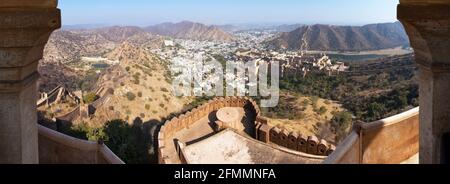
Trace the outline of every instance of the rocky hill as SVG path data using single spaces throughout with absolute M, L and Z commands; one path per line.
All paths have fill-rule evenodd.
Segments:
M 95 57 L 100 56 L 112 50 L 125 41 L 136 44 L 136 45 L 152 49 L 162 46 L 163 42 L 163 38 L 149 33 L 142 29 L 137 27 L 120 27 L 116 26 L 112 27 L 84 30 L 57 31 L 52 34 L 46 47 L 44 53 L 44 61 L 55 63 L 59 62 L 63 63 L 67 63 L 78 60 L 80 57 L 87 56 L 91 56 Z
M 121 119 L 132 122 L 138 119 L 144 122 L 151 121 L 160 121 L 167 117 L 172 113 L 176 113 L 183 110 L 186 105 L 190 102 L 188 99 L 180 98 L 173 96 L 167 62 L 161 59 L 152 53 L 142 48 L 131 43 L 124 43 L 106 55 L 110 59 L 120 59 L 120 64 L 111 67 L 103 72 L 98 79 L 96 86 L 114 89 L 114 93 L 108 102 L 97 110 L 91 122 L 104 122 L 116 119 Z
M 144 29 L 150 32 L 161 35 L 167 36 L 184 39 L 201 40 L 228 42 L 233 40 L 233 36 L 226 32 L 215 26 L 207 26 L 203 24 L 185 21 L 178 23 L 165 23 L 147 27 Z
M 74 71 L 75 67 L 70 67 L 67 65 L 76 65 L 81 62 L 81 57 L 103 57 L 107 54 L 126 43 L 135 45 L 140 48 L 149 50 L 161 47 L 164 41 L 164 38 L 147 32 L 141 28 L 135 27 L 120 27 L 117 26 L 104 28 L 77 30 L 61 30 L 57 31 L 52 34 L 44 51 L 44 59 L 40 62 L 39 69 L 42 76 L 40 89 L 43 91 L 53 88 L 60 84 L 66 84 L 66 87 L 70 88 L 76 86 L 87 74 L 80 71 Z
M 352 51 L 375 50 L 391 48 L 409 45 L 409 40 L 403 27 L 400 22 L 394 23 L 374 24 L 363 26 L 343 26 L 321 25 L 314 25 L 302 26 L 290 32 L 285 32 L 281 33 L 274 38 L 266 42 L 267 47 L 271 49 L 277 49 L 298 50 L 302 49 L 307 50 L 338 51 Z

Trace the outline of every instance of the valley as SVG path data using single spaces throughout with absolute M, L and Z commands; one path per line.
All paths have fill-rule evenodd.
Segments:
M 375 40 L 351 36 L 359 31 L 347 32 L 350 36 L 340 39 L 339 45 L 329 45 L 333 36 L 321 34 L 324 30 L 337 28 L 319 26 L 320 41 L 310 37 L 303 39 L 298 36 L 300 30 L 315 28 L 306 26 L 292 30 L 294 26 L 283 26 L 278 29 L 292 31 L 291 33 L 275 32 L 271 29 L 223 31 L 219 26 L 208 26 L 198 23 L 184 21 L 180 23 L 168 23 L 146 27 L 110 27 L 90 29 L 74 29 L 57 31 L 52 35 L 44 53 L 44 60 L 40 63 L 39 70 L 42 76 L 39 87 L 41 92 L 48 92 L 60 85 L 79 100 L 67 98 L 55 104 L 40 107 L 41 122 L 60 118 L 78 107 L 81 113 L 67 123 L 57 123 L 51 126 L 61 132 L 80 138 L 92 140 L 103 140 L 116 153 L 128 163 L 155 162 L 156 155 L 155 144 L 158 128 L 168 120 L 198 106 L 213 98 L 208 96 L 190 97 L 179 97 L 175 95 L 172 83 L 175 76 L 174 63 L 184 68 L 193 68 L 204 81 L 203 86 L 217 82 L 215 75 L 202 75 L 201 69 L 196 70 L 197 64 L 217 59 L 224 67 L 228 62 L 245 63 L 254 60 L 268 63 L 276 60 L 281 65 L 280 90 L 280 101 L 278 107 L 262 108 L 262 114 L 269 119 L 270 125 L 308 136 L 317 136 L 333 144 L 338 144 L 351 129 L 353 123 L 357 121 L 371 122 L 410 109 L 418 105 L 417 81 L 414 75 L 416 67 L 413 63 L 413 53 L 399 32 L 398 40 L 390 40 L 385 37 L 379 37 Z M 396 30 L 396 25 L 390 24 L 364 27 L 373 30 Z M 198 54 L 205 56 L 203 61 L 194 61 Z M 262 98 L 257 95 L 254 99 L 259 102 Z M 120 144 L 128 145 L 121 149 Z M 87 112 L 83 113 L 83 108 L 87 108 Z M 121 139 L 115 139 L 120 133 Z M 244 81 L 248 78 L 237 78 Z

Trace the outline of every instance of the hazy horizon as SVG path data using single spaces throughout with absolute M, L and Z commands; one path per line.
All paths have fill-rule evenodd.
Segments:
M 145 28 L 143 27 L 153 26 L 166 23 L 175 23 L 173 24 L 180 23 L 186 21 L 188 22 L 199 23 L 209 26 L 229 26 L 227 25 L 236 26 L 261 26 L 259 27 L 267 26 L 271 26 L 292 25 L 323 25 L 344 26 L 363 26 L 373 24 L 374 24 L 394 23 L 399 21 L 385 22 L 381 22 L 362 24 L 337 24 L 315 23 L 308 24 L 300 23 L 239 23 L 217 24 L 209 24 L 201 22 L 197 22 L 188 20 L 181 20 L 183 21 L 173 22 L 167 22 L 157 23 L 146 25 L 138 25 L 116 24 L 99 23 L 87 24 L 63 24 L 63 27 L 91 27 L 95 28 L 104 27 L 110 27 L 115 26 L 124 27 L 129 26 L 134 27 L 138 27 Z
M 376 23 L 380 23 L 393 22 L 397 21 L 396 16 L 396 5 L 399 1 L 389 0 L 319 0 L 315 1 L 303 0 L 248 0 L 244 1 L 232 0 L 192 0 L 188 1 L 184 0 L 157 0 L 153 1 L 143 0 L 130 0 L 126 1 L 116 0 L 60 0 L 59 7 L 62 11 L 62 17 L 63 25 L 67 26 L 78 25 L 90 25 L 101 24 L 110 26 L 114 25 L 123 26 L 148 26 L 168 22 L 175 22 L 188 21 L 197 22 L 209 25 L 214 25 L 265 24 L 269 25 L 296 24 L 319 24 L 342 25 L 352 25 L 357 26 Z

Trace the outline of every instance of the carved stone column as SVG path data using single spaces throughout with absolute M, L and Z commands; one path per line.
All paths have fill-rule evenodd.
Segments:
M 38 143 L 37 120 L 36 106 L 37 98 L 37 88 L 36 83 L 39 76 L 37 69 L 38 62 L 43 56 L 43 49 L 51 33 L 61 25 L 60 12 L 57 8 L 57 0 L 2 0 L 0 3 L 0 163 L 38 163 Z
M 415 51 L 415 55 L 416 61 L 419 65 L 420 101 L 420 163 L 425 164 L 434 164 L 447 162 L 446 158 L 449 153 L 445 151 L 445 142 L 442 136 L 450 132 L 450 1 L 436 0 L 401 0 L 398 10 L 398 18 L 403 24 L 410 38 L 411 44 Z

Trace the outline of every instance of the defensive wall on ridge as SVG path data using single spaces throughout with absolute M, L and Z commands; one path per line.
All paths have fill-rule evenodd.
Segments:
M 92 103 L 90 104 L 83 104 L 83 103 L 78 105 L 71 111 L 63 115 L 54 118 L 55 123 L 57 127 L 62 126 L 66 124 L 72 124 L 76 119 L 81 118 L 87 118 L 91 115 L 95 113 L 96 109 L 97 109 L 103 106 L 110 98 L 114 93 L 114 90 L 110 88 L 98 88 L 100 89 L 96 90 L 96 95 L 100 97 Z

